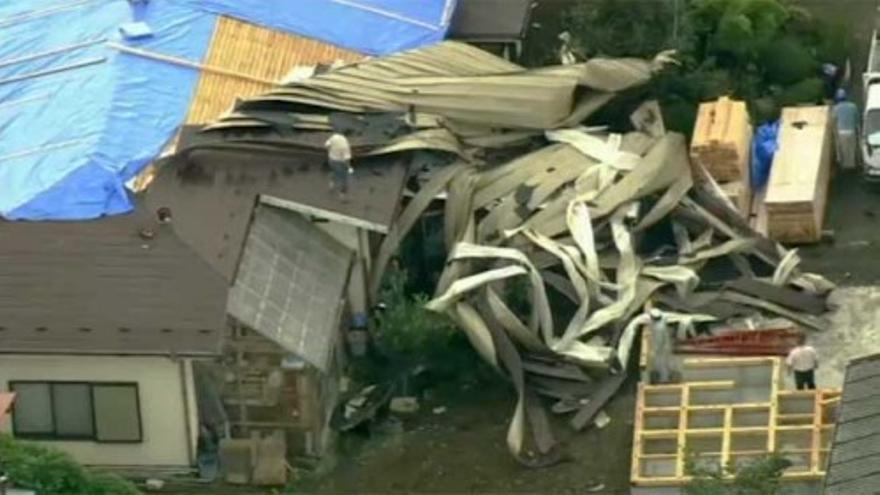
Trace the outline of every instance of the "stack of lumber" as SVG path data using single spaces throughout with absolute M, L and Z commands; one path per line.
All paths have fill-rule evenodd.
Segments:
M 767 213 L 767 229 L 770 237 L 781 242 L 796 243 L 812 243 L 821 239 L 831 171 L 832 149 L 831 123 L 829 107 L 824 106 L 785 108 L 782 113 L 777 150 L 774 158 L 764 203 Z
M 751 200 L 751 192 L 749 184 L 749 165 L 752 131 L 745 102 L 732 100 L 727 97 L 721 97 L 717 101 L 704 103 L 700 105 L 690 148 L 690 156 L 693 163 L 702 166 L 714 180 L 720 183 L 730 199 L 744 216 L 748 216 Z

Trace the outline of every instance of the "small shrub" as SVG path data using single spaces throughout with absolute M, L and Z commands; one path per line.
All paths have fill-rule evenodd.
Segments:
M 688 455 L 685 467 L 688 474 L 693 477 L 691 481 L 683 487 L 682 495 L 781 495 L 785 493 L 782 482 L 782 473 L 792 464 L 789 460 L 777 454 L 773 454 L 747 463 L 734 470 L 730 465 L 724 470 L 717 467 L 713 468 L 708 468 L 696 462 L 694 456 Z M 725 480 L 725 473 L 734 475 L 732 480 Z
M 391 359 L 405 366 L 426 365 L 433 372 L 442 377 L 453 379 L 469 374 L 473 374 L 480 361 L 464 334 L 448 316 L 424 309 L 430 298 L 423 294 L 409 294 L 406 290 L 406 272 L 402 270 L 387 273 L 387 281 L 380 297 L 387 307 L 378 317 L 376 335 L 382 349 Z
M 139 495 L 139 491 L 132 483 L 112 474 L 91 472 L 78 464 L 68 455 L 57 450 L 34 444 L 18 441 L 4 434 L 0 439 L 0 470 L 5 472 L 14 486 L 34 490 L 40 495 L 84 494 L 91 495 Z

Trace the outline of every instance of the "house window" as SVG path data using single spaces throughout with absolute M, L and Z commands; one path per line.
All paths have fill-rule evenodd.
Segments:
M 13 431 L 16 437 L 49 440 L 85 440 L 101 442 L 141 442 L 142 433 L 137 383 L 103 383 L 14 381 L 9 384 L 10 390 L 16 392 L 16 400 L 13 407 Z

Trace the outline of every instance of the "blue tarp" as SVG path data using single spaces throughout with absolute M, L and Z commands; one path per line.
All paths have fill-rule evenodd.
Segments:
M 457 0 L 297 0 L 281 2 L 266 0 L 185 0 L 190 4 L 217 13 L 229 15 L 257 24 L 325 41 L 360 52 L 375 55 L 382 55 L 437 42 L 445 37 Z
M 752 145 L 751 168 L 751 185 L 754 191 L 760 190 L 766 185 L 769 178 L 773 159 L 778 146 L 779 121 L 763 124 L 759 126 L 754 135 Z
M 267 27 L 308 36 L 365 53 L 387 53 L 437 41 L 443 38 L 455 0 L 300 0 L 283 5 L 265 0 L 151 0 L 144 5 L 133 6 L 126 0 L 26 0 L 0 3 L 0 210 L 0 216 L 15 220 L 78 220 L 128 212 L 133 206 L 124 184 L 154 159 L 172 138 L 183 121 L 199 76 L 195 70 L 120 52 L 107 42 L 124 44 L 196 62 L 204 59 L 218 15 L 227 15 Z M 120 40 L 119 26 L 134 21 L 146 21 L 155 35 L 140 41 Z

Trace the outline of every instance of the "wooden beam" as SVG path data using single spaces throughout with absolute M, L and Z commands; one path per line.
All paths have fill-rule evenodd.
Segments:
M 681 399 L 682 409 L 679 418 L 679 423 L 677 441 L 677 450 L 676 467 L 675 472 L 677 477 L 681 477 L 685 475 L 685 463 L 688 420 L 688 412 L 687 408 L 690 400 L 690 389 L 689 384 L 684 384 L 682 391 L 682 401 Z
M 641 433 L 643 428 L 645 411 L 644 402 L 644 384 L 640 382 L 637 385 L 636 403 L 635 414 L 633 429 L 633 444 L 631 458 L 631 473 L 630 478 L 635 479 L 639 477 L 640 473 L 640 460 L 642 453 L 642 446 Z
M 757 365 L 770 364 L 775 360 L 779 359 L 775 357 L 761 356 L 756 356 L 752 357 L 714 357 L 686 358 L 683 362 L 684 367 L 691 367 L 695 368 L 700 367 L 743 366 L 750 366 Z
M 322 218 L 332 222 L 335 222 L 383 234 L 388 234 L 389 227 L 377 223 L 371 222 L 358 218 L 342 214 L 287 200 L 282 199 L 267 195 L 261 195 L 260 198 L 261 203 L 315 217 Z
M 730 462 L 731 440 L 731 433 L 733 409 L 731 407 L 727 407 L 724 411 L 722 446 L 720 465 L 722 469 L 726 469 Z

